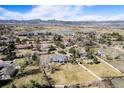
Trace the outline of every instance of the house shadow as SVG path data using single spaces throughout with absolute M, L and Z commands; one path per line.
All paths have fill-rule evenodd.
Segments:
M 6 79 L 8 80 L 0 80 L 0 89 L 3 85 L 4 86 L 13 80 L 9 79 Z

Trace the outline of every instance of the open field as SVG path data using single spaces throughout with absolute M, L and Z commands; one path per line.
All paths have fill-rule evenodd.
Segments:
M 124 73 L 124 62 L 120 61 L 112 61 L 108 63 L 115 67 L 119 70 Z
M 107 27 L 102 26 L 95 24 L 97 25 L 93 24 L 89 24 L 91 25 L 85 24 L 87 25 L 84 24 L 82 25 L 81 25 L 73 26 L 75 25 L 71 26 L 63 26 L 65 25 L 58 26 L 60 25 L 56 26 L 57 25 L 53 26 L 55 25 L 49 26 L 51 25 L 39 26 L 41 25 L 37 26 L 39 25 L 35 26 L 21 26 L 13 28 L 16 30 L 14 31 L 34 31 L 41 30 L 54 31 L 52 32 L 57 31 L 72 30 L 80 31 L 84 32 L 95 31 L 99 34 L 101 33 L 105 33 L 112 32 L 110 33 L 115 32 L 117 32 L 123 35 L 124 35 L 124 29 L 120 27 L 121 28 L 116 27 L 112 28 L 113 27 L 109 27 L 105 26 Z
M 87 64 L 83 62 L 83 65 L 90 69 L 92 71 L 99 76 L 103 78 L 108 77 L 116 77 L 123 76 L 123 74 L 117 71 L 106 64 L 102 62 L 98 64 L 94 64 L 90 65 L 92 64 Z
M 105 58 L 103 59 L 105 60 L 110 64 L 118 69 L 122 72 L 124 73 L 124 58 L 123 60 L 124 57 L 123 52 L 118 50 L 114 48 L 106 48 L 108 49 L 104 49 L 107 55 L 109 55 L 112 59 L 113 60 L 109 60 Z M 119 58 L 114 58 L 118 56 L 121 55 Z
M 66 65 L 63 65 L 60 67 L 60 71 L 56 71 L 55 73 L 51 74 L 49 72 L 49 76 L 54 80 L 56 85 L 64 85 L 67 84 L 65 85 L 70 84 L 76 84 L 80 83 L 85 82 L 95 81 L 97 79 L 95 77 L 91 75 L 91 74 L 80 67 L 79 65 L 65 64 Z

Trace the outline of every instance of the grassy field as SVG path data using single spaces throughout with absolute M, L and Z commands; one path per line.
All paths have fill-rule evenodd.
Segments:
M 20 88 L 24 86 L 29 87 L 31 86 L 31 80 L 35 81 L 40 84 L 42 83 L 42 77 L 41 73 L 37 73 L 39 74 L 29 75 L 25 76 L 18 79 L 16 79 L 7 87 L 11 87 L 13 83 L 16 87 Z
M 30 54 L 32 53 L 32 50 L 30 49 L 26 49 L 22 50 L 17 50 L 16 53 L 21 55 Z
M 31 87 L 31 80 L 32 80 L 36 82 L 41 85 L 42 85 L 43 79 L 43 77 L 40 71 L 38 66 L 27 66 L 24 71 L 23 73 L 25 73 L 21 76 L 18 76 L 9 84 L 3 87 L 11 87 L 13 83 L 16 87 L 20 88 L 24 86 L 29 87 Z
M 49 76 L 54 80 L 56 85 L 71 84 L 78 84 L 79 83 L 93 81 L 97 79 L 94 77 L 89 73 L 80 67 L 79 65 L 65 64 L 66 65 L 61 65 L 60 70 L 55 72 L 54 74 L 50 74 L 49 72 Z
M 26 60 L 25 58 L 22 58 L 14 60 L 16 61 L 16 65 L 17 64 L 20 66 L 24 64 L 25 64 Z
M 115 61 L 111 61 L 109 62 L 108 60 L 109 64 L 110 64 L 118 69 L 122 72 L 124 73 L 124 61 L 117 60 L 119 61 L 113 60 Z
M 124 74 L 120 73 L 106 64 L 102 62 L 98 64 L 94 64 L 90 65 L 92 64 L 87 64 L 84 62 L 83 61 L 83 65 L 90 69 L 92 71 L 99 76 L 103 78 L 108 77 L 113 77 L 124 76 L 122 75 Z

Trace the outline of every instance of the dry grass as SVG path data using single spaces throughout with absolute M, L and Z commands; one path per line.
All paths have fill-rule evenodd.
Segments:
M 104 78 L 107 77 L 113 77 L 124 76 L 122 75 L 124 74 L 120 73 L 106 64 L 102 62 L 98 64 L 94 64 L 90 65 L 92 64 L 87 64 L 83 62 L 84 63 L 84 67 L 85 66 L 91 70 L 92 71 L 99 76 Z
M 32 50 L 30 49 L 24 49 L 20 50 L 17 50 L 16 53 L 21 55 L 30 54 L 32 53 Z
M 18 79 L 15 79 L 10 85 L 11 87 L 11 84 L 17 85 L 15 86 L 19 88 L 20 87 L 26 86 L 26 87 L 30 86 L 31 81 L 30 83 L 31 79 L 32 80 L 37 82 L 41 84 L 42 82 L 42 77 L 41 73 L 37 73 L 39 74 L 29 75 L 25 76 Z
M 18 76 L 8 85 L 4 87 L 11 87 L 12 83 L 13 84 L 17 87 L 20 88 L 24 86 L 29 87 L 30 87 L 31 83 L 31 80 L 35 81 L 40 84 L 42 84 L 44 78 L 43 78 L 42 74 L 41 74 L 38 66 L 27 66 L 24 71 L 24 76 Z
M 50 77 L 52 77 L 55 82 L 55 84 L 59 85 L 68 84 L 75 84 L 84 82 L 93 81 L 97 79 L 94 77 L 89 73 L 80 67 L 79 65 L 65 64 L 66 65 L 62 65 L 60 68 L 60 71 L 56 71 L 54 74 L 50 74 L 49 72 Z

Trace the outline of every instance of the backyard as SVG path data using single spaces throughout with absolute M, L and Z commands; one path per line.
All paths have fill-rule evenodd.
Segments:
M 34 65 L 30 66 L 28 66 L 24 69 L 23 74 L 17 75 L 18 76 L 14 78 L 13 81 L 8 84 L 9 85 L 3 86 L 6 87 L 16 87 L 20 88 L 25 87 L 33 87 L 32 82 L 34 82 L 38 85 L 42 85 L 44 78 L 38 66 Z
M 106 64 L 102 62 L 101 62 L 98 64 L 87 64 L 84 62 L 82 62 L 84 66 L 85 66 L 97 75 L 103 78 L 108 77 L 115 77 L 124 76 L 123 74 L 117 71 Z
M 68 63 L 64 65 L 61 65 L 60 70 L 55 72 L 55 73 L 52 74 L 50 73 L 47 74 L 54 80 L 56 85 L 61 85 L 76 84 L 86 82 L 91 82 L 97 80 L 97 79 L 88 72 L 83 69 L 78 65 L 75 65 Z

